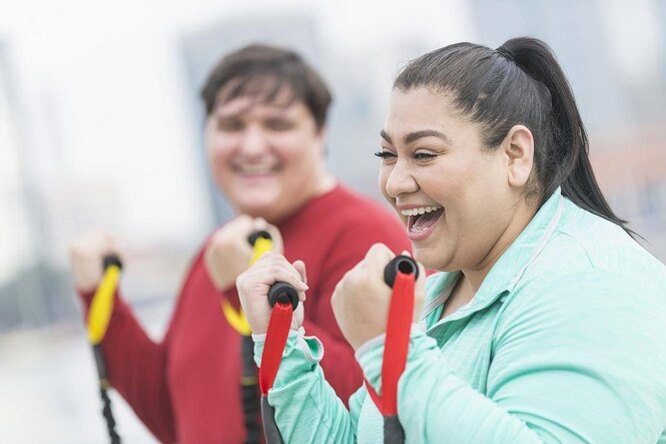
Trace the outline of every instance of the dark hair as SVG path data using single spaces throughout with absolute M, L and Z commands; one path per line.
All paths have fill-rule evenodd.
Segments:
M 515 124 L 525 125 L 533 134 L 535 146 L 535 173 L 527 189 L 528 196 L 540 196 L 539 207 L 561 185 L 563 194 L 579 206 L 620 226 L 630 234 L 635 234 L 626 227 L 626 222 L 614 214 L 598 186 L 588 157 L 589 143 L 572 91 L 564 73 L 548 45 L 535 38 L 522 37 L 509 40 L 495 50 L 468 42 L 455 44 L 430 52 L 410 62 L 395 80 L 394 87 L 406 91 L 413 88 L 424 87 L 451 94 L 455 109 L 473 122 L 481 125 L 482 139 L 487 148 L 498 147 Z
M 304 61 L 300 55 L 291 50 L 260 44 L 254 44 L 237 50 L 224 56 L 212 70 L 201 91 L 201 96 L 204 101 L 207 115 L 210 116 L 219 100 L 225 102 L 241 96 L 249 95 L 256 96 L 264 103 L 272 103 L 285 88 L 292 94 L 291 101 L 302 101 L 308 108 L 315 120 L 318 130 L 324 126 L 327 113 L 332 97 L 327 85 L 317 72 Z M 217 97 L 222 89 L 226 89 L 223 97 Z

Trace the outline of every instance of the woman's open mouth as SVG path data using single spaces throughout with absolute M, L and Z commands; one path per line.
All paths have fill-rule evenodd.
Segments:
M 426 238 L 431 232 L 438 221 L 444 213 L 444 208 L 439 206 L 427 206 L 423 207 L 419 207 L 400 211 L 403 216 L 408 216 L 407 225 L 409 238 L 413 240 L 420 240 Z

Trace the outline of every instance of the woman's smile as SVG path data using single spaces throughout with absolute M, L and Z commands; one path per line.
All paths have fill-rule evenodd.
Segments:
M 401 209 L 400 212 L 403 216 L 407 216 L 406 225 L 407 225 L 408 235 L 412 241 L 417 241 L 425 239 L 431 234 L 442 217 L 444 213 L 444 208 L 440 206 L 431 206 L 424 206 L 407 209 Z

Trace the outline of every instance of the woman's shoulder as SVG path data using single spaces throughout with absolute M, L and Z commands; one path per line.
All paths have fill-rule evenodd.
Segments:
M 520 283 L 506 300 L 515 306 L 527 306 L 536 304 L 553 309 L 560 307 L 569 310 L 584 306 L 609 313 L 615 308 L 620 311 L 639 304 L 656 309 L 666 308 L 666 267 L 646 250 L 619 226 L 584 210 L 580 210 L 580 216 L 561 226 L 545 246 L 537 258 L 527 267 Z
M 666 267 L 646 252 L 623 241 L 608 239 L 605 246 L 591 243 L 594 239 L 580 239 L 573 233 L 563 233 L 552 239 L 551 243 L 526 271 L 518 285 L 502 298 L 498 327 L 498 336 L 518 326 L 540 326 L 536 329 L 547 329 L 563 341 L 574 340 L 598 340 L 595 335 L 606 336 L 614 343 L 624 344 L 625 348 L 642 348 L 644 338 L 660 335 L 666 322 Z M 666 355 L 666 343 L 658 346 Z
M 666 289 L 666 267 L 618 225 L 592 213 L 579 209 L 580 217 L 572 218 L 570 222 L 562 225 L 551 239 L 534 265 L 535 271 L 542 273 L 548 269 L 554 278 L 563 279 L 573 275 L 583 276 L 587 275 L 594 276 L 596 280 L 601 276 L 617 277 L 631 285 L 647 281 Z

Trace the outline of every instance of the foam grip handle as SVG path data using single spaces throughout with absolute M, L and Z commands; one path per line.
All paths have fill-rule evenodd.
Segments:
M 115 265 L 116 266 L 120 269 L 122 269 L 122 263 L 119 257 L 115 254 L 108 254 L 110 255 L 105 255 L 103 258 L 103 270 L 105 270 L 111 266 Z
M 284 282 L 277 282 L 271 286 L 268 293 L 268 298 L 270 306 L 273 307 L 278 302 L 282 304 L 291 304 L 293 309 L 296 310 L 299 302 L 298 291 L 291 285 Z
M 254 245 L 258 238 L 263 238 L 268 240 L 272 240 L 272 237 L 269 232 L 268 232 L 264 230 L 259 230 L 254 232 L 248 237 L 248 241 L 251 246 L 255 246 Z
M 385 268 L 384 271 L 384 280 L 388 286 L 392 288 L 394 283 L 397 272 L 399 271 L 405 274 L 414 274 L 414 280 L 417 281 L 419 274 L 419 269 L 417 263 L 412 257 L 404 255 L 394 257 Z

